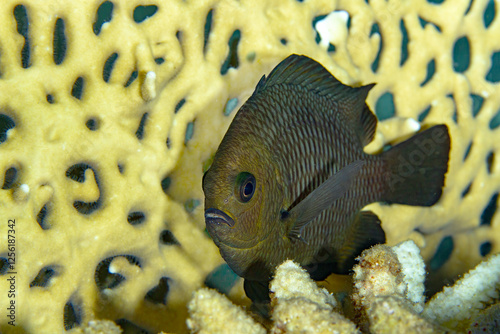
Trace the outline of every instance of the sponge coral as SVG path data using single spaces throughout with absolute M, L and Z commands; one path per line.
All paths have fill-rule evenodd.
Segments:
M 14 276 L 15 298 L 2 293 L 0 303 L 2 310 L 15 303 L 15 329 L 3 314 L 0 318 L 0 331 L 55 333 L 79 327 L 97 319 L 111 319 L 122 327 L 157 331 L 186 332 L 187 304 L 193 291 L 203 286 L 208 276 L 223 263 L 215 246 L 204 232 L 201 179 L 236 110 L 253 90 L 259 78 L 291 53 L 305 54 L 320 62 L 345 84 L 377 83 L 367 101 L 380 120 L 375 140 L 365 149 L 371 153 L 413 134 L 420 128 L 446 122 L 453 137 L 450 164 L 442 199 L 431 208 L 374 204 L 369 207 L 380 217 L 390 246 L 410 238 L 417 244 L 430 272 L 428 290 L 431 294 L 478 264 L 485 256 L 500 252 L 500 218 L 496 212 L 500 180 L 499 140 L 500 22 L 494 0 L 416 1 L 350 0 L 266 1 L 207 0 L 199 1 L 150 0 L 67 1 L 5 0 L 0 7 L 0 291 L 11 291 L 10 275 Z M 241 284 L 232 281 L 236 288 L 230 294 L 241 300 Z M 422 301 L 412 299 L 410 309 L 418 308 Z

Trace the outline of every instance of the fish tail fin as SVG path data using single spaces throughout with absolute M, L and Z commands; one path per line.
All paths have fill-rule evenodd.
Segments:
M 441 196 L 448 165 L 450 146 L 450 136 L 446 125 L 437 125 L 426 130 L 382 153 L 382 158 L 387 162 L 390 173 L 391 173 L 388 185 L 388 189 L 382 200 L 392 203 L 421 206 L 430 206 L 436 203 Z
M 362 252 L 364 250 L 378 244 L 385 243 L 386 240 L 385 233 L 380 224 L 379 218 L 372 211 L 361 211 L 355 219 L 352 232 L 346 240 L 338 255 L 336 273 L 341 274 L 347 274 L 351 270 L 355 263 L 356 259 Z

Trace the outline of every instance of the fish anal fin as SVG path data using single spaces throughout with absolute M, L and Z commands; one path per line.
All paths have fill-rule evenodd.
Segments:
M 386 243 L 385 233 L 380 224 L 379 218 L 372 211 L 361 211 L 356 217 L 353 223 L 353 229 L 346 239 L 342 248 L 338 252 L 337 267 L 336 274 L 347 274 L 351 270 L 355 263 L 355 259 L 360 255 L 362 251 L 377 244 Z

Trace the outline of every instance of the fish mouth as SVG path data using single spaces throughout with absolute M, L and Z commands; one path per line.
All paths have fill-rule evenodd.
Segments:
M 205 210 L 205 216 L 206 224 L 215 224 L 220 226 L 221 225 L 225 224 L 230 227 L 234 227 L 235 223 L 235 221 L 228 215 L 224 212 L 220 210 L 214 208 L 210 208 Z

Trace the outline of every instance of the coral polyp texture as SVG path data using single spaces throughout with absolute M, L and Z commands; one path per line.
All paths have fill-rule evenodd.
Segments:
M 419 248 L 429 271 L 426 291 L 436 292 L 479 263 L 485 256 L 500 252 L 500 216 L 496 213 L 500 183 L 499 143 L 500 107 L 500 23 L 496 0 L 423 1 L 337 0 L 238 1 L 234 0 L 166 1 L 157 0 L 71 1 L 5 0 L 0 5 L 0 309 L 1 332 L 54 333 L 72 329 L 89 331 L 101 320 L 111 320 L 127 330 L 186 332 L 187 304 L 194 292 L 224 267 L 217 249 L 204 231 L 201 178 L 238 107 L 249 97 L 259 79 L 289 54 L 299 53 L 318 60 L 344 83 L 355 85 L 377 83 L 366 100 L 380 120 L 374 141 L 365 148 L 371 154 L 408 137 L 421 128 L 443 123 L 448 125 L 452 139 L 449 168 L 442 197 L 433 207 L 373 204 L 369 208 L 379 216 L 390 246 L 411 238 Z M 241 281 L 218 288 L 243 301 Z M 406 296 L 411 313 L 422 307 L 422 300 Z M 329 307 L 309 305 L 322 314 L 332 313 Z M 13 319 L 4 310 L 14 304 Z M 479 314 L 498 314 L 497 308 Z

